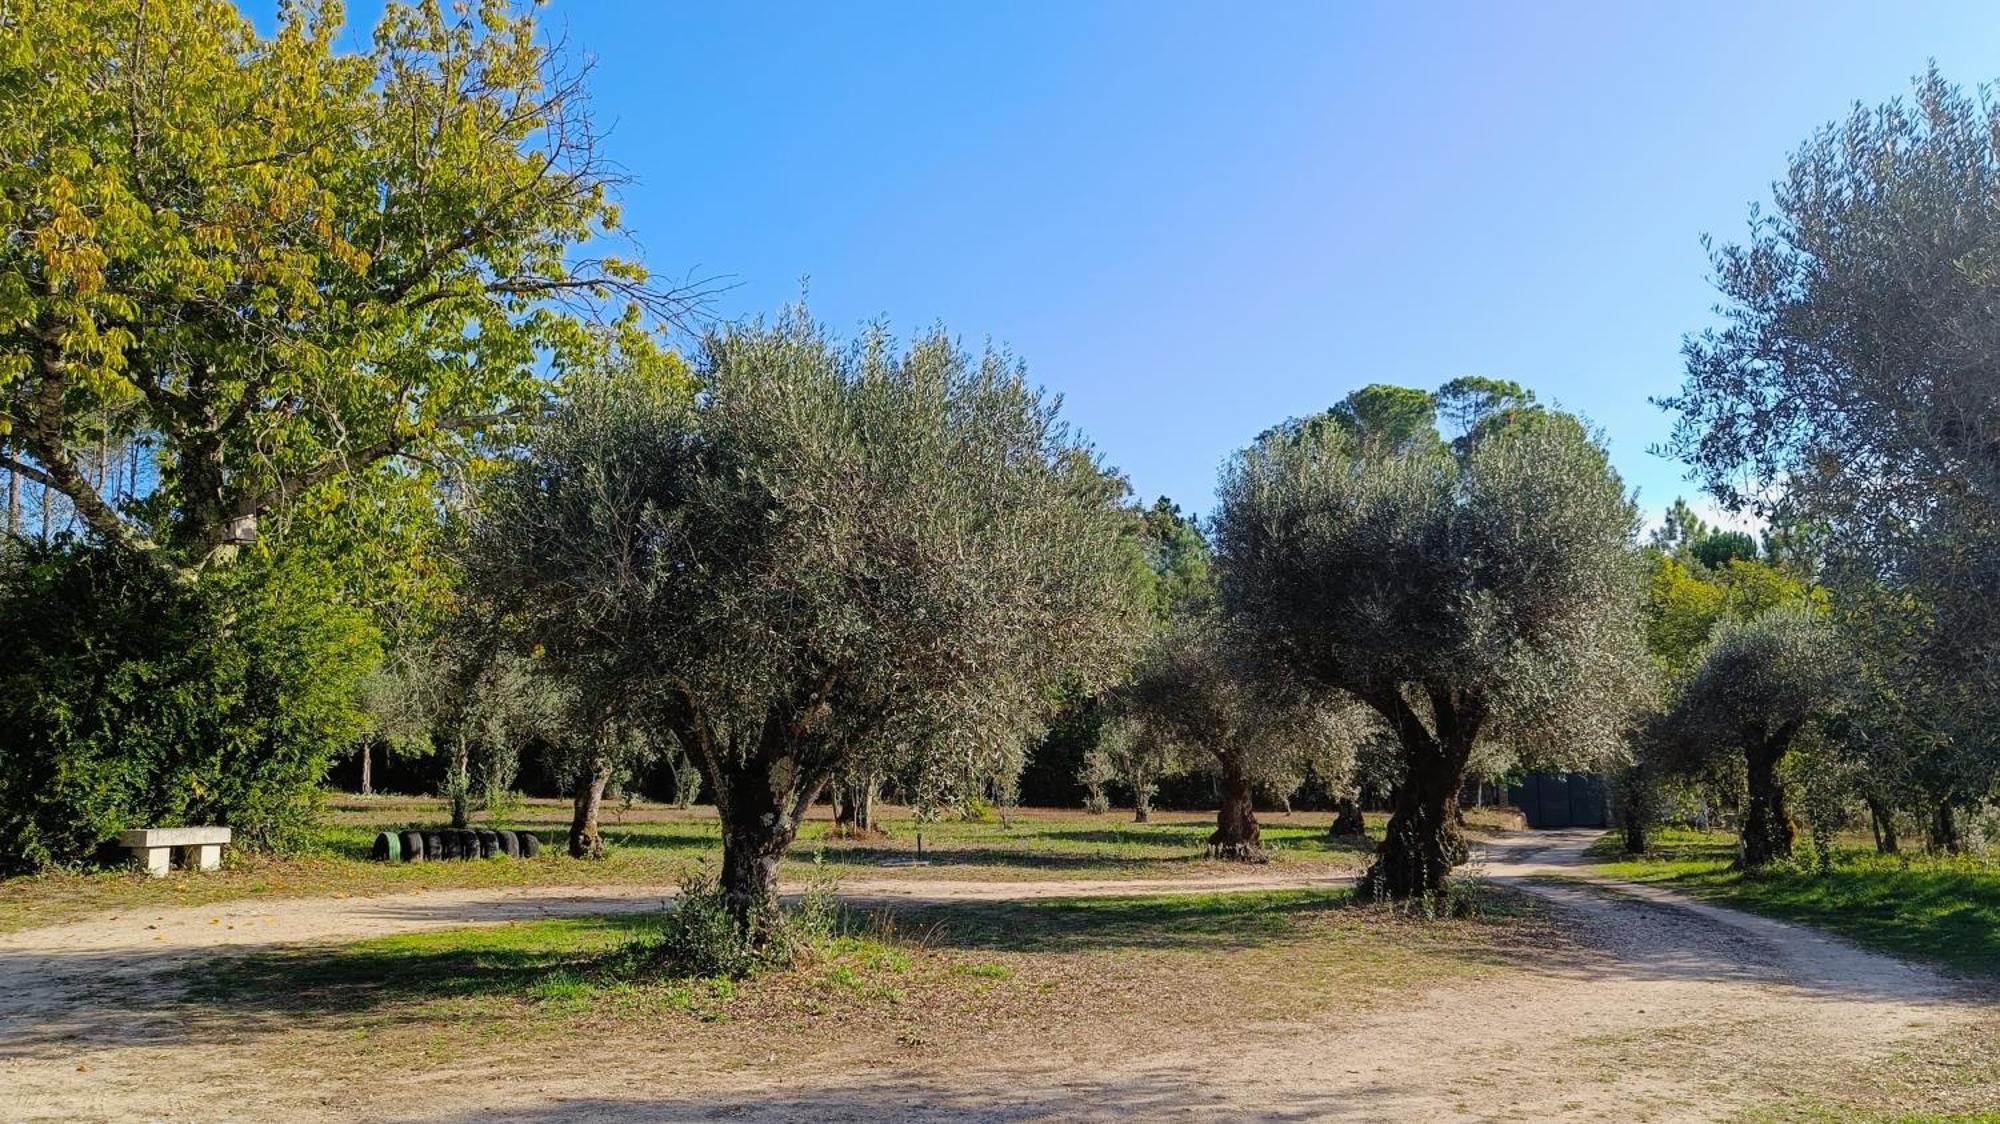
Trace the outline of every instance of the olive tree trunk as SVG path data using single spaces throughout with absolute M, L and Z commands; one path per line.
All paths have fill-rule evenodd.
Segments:
M 1620 779 L 1617 790 L 1618 809 L 1623 835 L 1625 852 L 1629 854 L 1644 854 L 1648 849 L 1656 811 L 1653 787 L 1655 783 L 1642 762 L 1629 767 Z
M 1150 773 L 1141 771 L 1132 778 L 1134 793 L 1134 822 L 1141 824 L 1150 823 L 1153 786 Z
M 1790 742 L 1790 733 L 1782 732 L 1774 737 L 1751 741 L 1746 752 L 1748 802 L 1741 835 L 1741 866 L 1746 869 L 1757 869 L 1792 858 L 1797 832 L 1789 813 L 1786 790 L 1778 767 Z
M 455 737 L 450 776 L 448 782 L 450 793 L 450 809 L 452 828 L 465 829 L 469 821 L 470 780 L 468 739 L 461 729 Z
M 1226 754 L 1219 757 L 1221 768 L 1218 785 L 1220 800 L 1217 828 L 1208 840 L 1208 851 L 1212 857 L 1242 861 L 1261 861 L 1266 857 L 1261 844 L 1261 834 L 1254 810 L 1252 783 L 1240 755 Z
M 1358 895 L 1364 899 L 1402 901 L 1443 894 L 1452 868 L 1465 857 L 1466 849 L 1458 821 L 1458 803 L 1472 749 L 1485 714 L 1481 706 L 1442 692 L 1433 692 L 1432 710 L 1437 732 L 1428 729 L 1396 690 L 1378 691 L 1369 701 L 1395 728 L 1404 759 L 1405 778 L 1392 795 L 1392 814 L 1375 862 L 1363 876 Z
M 372 785 L 371 766 L 374 747 L 374 738 L 364 738 L 361 744 L 360 773 L 359 791 L 361 796 L 369 796 L 373 794 Z
M 715 779 L 714 795 L 721 824 L 723 849 L 721 883 L 730 912 L 740 930 L 759 943 L 768 939 L 777 914 L 779 863 L 796 837 L 803 814 L 825 783 L 823 779 L 813 782 L 803 791 L 797 781 L 796 761 L 790 756 L 771 758 L 759 755 L 750 759 L 723 765 Z
M 599 827 L 599 821 L 603 797 L 612 769 L 609 756 L 593 752 L 579 773 L 573 799 L 573 814 L 569 837 L 569 854 L 575 858 L 603 858 L 604 849 Z
M 1876 851 L 1882 854 L 1899 854 L 1900 842 L 1892 809 L 1879 799 L 1867 797 L 1865 802 L 1869 810 Z
M 1336 801 L 1334 818 L 1329 828 L 1329 837 L 1337 839 L 1367 839 L 1367 828 L 1360 802 L 1354 796 L 1345 796 Z
M 876 792 L 876 782 L 871 774 L 859 778 L 838 782 L 834 785 L 835 821 L 837 825 L 851 832 L 866 834 L 874 830 L 873 809 Z
M 1958 854 L 1964 850 L 1964 842 L 1953 802 L 1948 799 L 1937 802 L 1935 806 L 1928 831 L 1930 848 L 1933 852 L 1943 854 Z

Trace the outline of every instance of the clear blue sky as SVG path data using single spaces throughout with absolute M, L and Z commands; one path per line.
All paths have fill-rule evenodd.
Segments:
M 725 274 L 737 284 L 716 305 L 728 317 L 774 308 L 808 287 L 815 312 L 843 330 L 879 316 L 905 334 L 939 320 L 973 344 L 988 336 L 1013 348 L 1136 490 L 1207 510 L 1218 464 L 1263 428 L 1375 380 L 1429 387 L 1466 373 L 1515 379 L 1603 426 L 1620 470 L 1651 510 L 1687 490 L 1678 465 L 1647 453 L 1668 422 L 1646 399 L 1678 385 L 1680 337 L 1708 322 L 1714 299 L 1699 235 L 1735 237 L 1794 147 L 1853 103 L 1899 96 L 1931 57 L 1957 82 L 2000 79 L 2000 7 L 1969 4 L 1524 3 L 1443 5 L 1102 3 L 706 4 L 553 0 L 545 19 L 596 60 L 594 99 L 614 157 L 638 179 L 624 198 L 651 265 L 667 274 Z M 361 1 L 349 10 L 363 35 L 380 5 Z M 268 29 L 268 1 L 248 5 Z

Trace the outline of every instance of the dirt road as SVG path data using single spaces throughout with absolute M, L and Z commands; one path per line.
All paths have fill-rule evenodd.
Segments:
M 356 1119 L 462 1121 L 968 1121 L 1189 1119 L 1200 1120 L 1724 1120 L 1808 1085 L 1837 1095 L 1842 1081 L 1867 1082 L 1891 1059 L 1922 1072 L 1961 1030 L 1990 1026 L 1993 1012 L 1980 993 L 1939 975 L 1793 927 L 1642 888 L 1596 889 L 1574 884 L 1591 832 L 1508 836 L 1485 847 L 1482 877 L 1541 896 L 1580 939 L 1476 986 L 1433 986 L 1373 1015 L 1334 1011 L 1310 1019 L 1247 1025 L 1234 1034 L 1129 1036 L 1114 1026 L 1076 1040 L 1037 1041 L 1031 1033 L 950 1065 L 887 1062 L 770 1073 L 753 1063 L 692 1074 L 675 1060 L 636 1053 L 556 1070 L 423 1073 L 342 1090 L 297 1090 L 261 1073 L 254 1033 L 236 1041 L 192 1041 L 126 1011 L 173 988 L 162 971 L 225 952 L 503 920 L 656 908 L 659 898 L 630 891 L 449 892 L 228 905 L 123 916 L 0 936 L 0 1119 Z M 1274 888 L 1300 882 L 1256 874 L 1208 882 L 848 883 L 849 897 L 952 901 Z

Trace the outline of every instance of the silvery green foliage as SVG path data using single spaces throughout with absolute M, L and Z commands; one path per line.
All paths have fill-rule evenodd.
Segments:
M 1751 869 L 1792 858 L 1795 834 L 1788 805 L 1786 774 L 1792 750 L 1807 742 L 1819 744 L 1825 718 L 1838 707 L 1849 688 L 1845 681 L 1849 663 L 1840 650 L 1837 632 L 1825 618 L 1809 609 L 1776 609 L 1746 621 L 1722 621 L 1666 718 L 1668 762 L 1684 771 L 1713 767 L 1723 761 L 1742 763 L 1748 799 L 1739 832 L 1741 865 Z M 1824 826 L 1825 800 L 1817 810 Z M 1815 785 L 1822 797 L 1828 786 Z
M 1051 683 L 1065 674 L 1093 686 L 1116 676 L 1138 626 L 1117 548 L 1122 490 L 1005 353 L 968 354 L 940 329 L 903 348 L 879 327 L 844 346 L 797 308 L 773 321 L 726 329 L 704 341 L 691 403 L 619 374 L 580 382 L 523 463 L 496 488 L 479 532 L 483 574 L 517 594 L 508 604 L 550 659 L 591 669 L 588 677 L 673 730 L 702 761 L 726 803 L 731 773 L 754 767 L 794 817 L 839 766 L 870 750 L 934 762 L 942 775 L 1003 773 L 1046 708 Z
M 1277 666 L 1259 661 L 1245 640 L 1215 618 L 1194 618 L 1163 631 L 1149 645 L 1129 684 L 1121 690 L 1114 705 L 1131 736 L 1175 772 L 1200 765 L 1212 770 L 1239 769 L 1255 787 L 1278 798 L 1297 790 L 1309 765 L 1323 776 L 1345 780 L 1351 772 L 1355 743 L 1371 727 L 1357 720 L 1352 706 L 1332 703 Z
M 1178 742 L 1153 736 L 1134 716 L 1119 714 L 1105 720 L 1092 744 L 1085 750 L 1078 778 L 1088 789 L 1087 808 L 1096 813 L 1110 810 L 1109 786 L 1117 784 L 1132 792 L 1135 810 L 1143 820 L 1148 814 L 1160 779 L 1182 772 L 1188 767 Z
M 1662 404 L 1678 414 L 1672 447 L 1719 497 L 1751 506 L 1780 524 L 1815 527 L 1827 581 L 1849 599 L 1879 585 L 1922 600 L 1930 618 L 1922 656 L 1936 709 L 1918 717 L 1942 756 L 1979 767 L 1968 781 L 1941 780 L 1932 798 L 1982 796 L 1994 774 L 1994 699 L 2000 699 L 2000 401 L 1994 391 L 2000 344 L 2000 109 L 1987 90 L 1967 93 L 1931 70 L 1916 81 L 1910 98 L 1863 108 L 1819 130 L 1793 154 L 1768 209 L 1753 209 L 1747 238 L 1713 252 L 1724 324 L 1688 341 L 1686 384 Z
M 527 650 L 548 673 L 563 680 L 586 729 L 636 717 L 649 698 L 639 687 L 653 668 L 648 643 L 656 548 L 663 505 L 671 500 L 666 470 L 688 454 L 693 417 L 690 385 L 674 368 L 607 348 L 602 364 L 567 374 L 560 397 L 532 432 L 530 442 L 498 476 L 480 489 L 464 560 L 470 587 L 507 627 L 508 640 Z
M 1338 426 L 1295 426 L 1275 430 L 1236 458 L 1224 472 L 1214 530 L 1225 602 L 1235 619 L 1297 673 L 1365 700 L 1390 720 L 1409 719 L 1437 736 L 1436 700 L 1451 702 L 1459 726 L 1472 725 L 1495 768 L 1505 761 L 1560 767 L 1592 765 L 1625 756 L 1624 724 L 1649 687 L 1638 623 L 1637 514 L 1601 447 L 1577 418 L 1537 408 L 1494 415 L 1449 447 L 1439 440 L 1376 444 Z
M 1745 752 L 1756 752 L 1774 744 L 1782 754 L 1798 737 L 1837 712 L 1849 695 L 1851 664 L 1833 624 L 1810 609 L 1776 609 L 1746 621 L 1720 621 L 1698 664 L 1677 695 L 1666 716 L 1670 763 L 1684 771 L 1741 759 Z

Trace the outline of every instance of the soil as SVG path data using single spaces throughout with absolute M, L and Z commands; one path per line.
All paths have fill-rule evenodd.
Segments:
M 1590 883 L 1580 856 L 1596 832 L 1512 833 L 1487 841 L 1475 870 L 1490 883 L 1519 888 L 1546 902 L 1564 936 L 1521 966 L 1428 982 L 1394 1003 L 1231 1025 L 1177 1024 L 1172 995 L 1151 997 L 1146 1019 L 1067 1022 L 1058 1037 L 1021 1024 L 995 1028 L 972 1049 L 882 1056 L 831 1043 L 807 1056 L 680 1054 L 639 1035 L 534 1059 L 505 1051 L 434 1066 L 386 1063 L 374 1076 L 315 1079 L 307 1049 L 273 1062 L 272 1040 L 294 1031 L 246 1022 L 239 1033 L 197 1032 L 151 1013 L 186 980 L 172 969 L 246 951 L 508 920 L 658 908 L 660 896 L 625 888 L 449 891 L 148 910 L 0 937 L 0 1118 L 81 1120 L 343 1119 L 433 1121 L 646 1121 L 1407 1120 L 1706 1120 L 1825 1104 L 1991 1106 L 2000 1075 L 1950 1062 L 1957 1049 L 1996 1038 L 1994 1008 L 1984 988 L 1785 924 L 1686 899 L 1659 888 Z M 866 900 L 960 901 L 1265 889 L 1309 884 L 1302 875 L 1265 870 L 1199 881 L 847 883 L 843 897 Z

